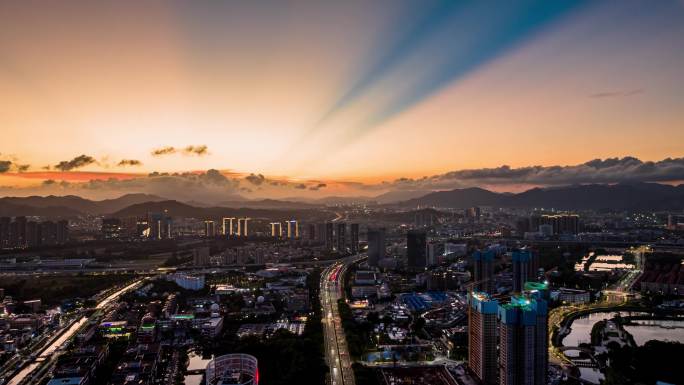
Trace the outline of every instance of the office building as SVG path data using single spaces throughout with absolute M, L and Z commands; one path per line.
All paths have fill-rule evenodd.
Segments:
M 489 385 L 493 385 L 497 383 L 497 322 L 498 302 L 490 297 L 487 293 L 479 292 L 469 292 L 468 299 L 469 305 L 468 312 L 468 364 L 470 369 L 475 376 L 482 384 Z
M 407 257 L 408 267 L 413 268 L 422 268 L 426 267 L 427 261 L 427 236 L 425 231 L 417 230 L 409 230 L 407 233 Z
M 499 328 L 499 385 L 543 385 L 547 384 L 548 358 L 548 314 L 547 301 L 533 296 L 513 296 L 508 304 L 500 305 L 498 310 Z
M 336 234 L 336 250 L 339 252 L 345 252 L 346 250 L 346 224 L 344 223 L 337 223 Z
M 359 251 L 359 224 L 357 223 L 352 223 L 350 226 L 350 250 L 351 254 L 357 254 Z
M 483 251 L 477 250 L 472 254 L 474 283 L 474 288 L 479 291 L 483 291 L 491 294 L 494 290 L 493 271 L 493 267 L 495 255 L 493 251 L 489 250 Z
M 368 252 L 368 262 L 369 266 L 377 267 L 379 261 L 385 258 L 385 228 L 375 229 L 371 229 L 369 228 L 367 232 Z
M 222 235 L 226 235 L 230 236 L 234 235 L 234 222 L 235 218 L 233 217 L 228 217 L 226 218 L 222 218 Z

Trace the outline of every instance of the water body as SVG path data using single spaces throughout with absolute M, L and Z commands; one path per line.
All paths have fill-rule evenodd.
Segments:
M 641 320 L 633 321 L 639 325 L 625 326 L 625 330 L 633 336 L 636 343 L 641 346 L 646 342 L 650 340 L 663 340 L 675 341 L 684 343 L 684 319 L 679 319 L 675 320 Z M 566 346 L 578 346 L 582 343 L 591 343 L 591 331 L 595 323 L 602 320 L 612 318 L 617 314 L 623 317 L 649 315 L 645 312 L 632 312 L 623 311 L 619 312 L 599 312 L 580 317 L 574 320 L 571 325 L 571 332 L 563 338 L 562 344 Z M 598 369 L 588 368 L 579 368 L 581 374 L 581 378 L 597 384 L 605 377 Z M 567 351 L 566 356 L 570 358 L 578 357 L 578 351 Z

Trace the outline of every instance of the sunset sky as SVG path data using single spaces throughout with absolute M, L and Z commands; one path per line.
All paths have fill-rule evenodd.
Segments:
M 156 172 L 202 172 L 215 168 L 228 177 L 264 174 L 267 179 L 315 185 L 354 182 L 369 184 L 481 168 L 579 165 L 594 159 L 633 156 L 645 162 L 684 157 L 684 1 L 577 1 L 455 2 L 399 1 L 144 1 L 140 2 L 44 1 L 4 1 L 0 5 L 0 187 L 13 188 L 54 180 L 126 179 Z

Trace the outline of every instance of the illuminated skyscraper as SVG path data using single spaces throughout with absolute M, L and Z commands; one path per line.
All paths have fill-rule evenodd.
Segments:
M 497 322 L 498 302 L 490 298 L 487 293 L 479 292 L 470 292 L 468 299 L 469 312 L 468 321 L 468 338 L 469 342 L 468 349 L 468 364 L 471 370 L 480 382 L 486 385 L 493 385 L 497 383 Z
M 205 224 L 204 235 L 206 237 L 213 237 L 216 235 L 216 231 L 215 222 L 212 220 L 206 220 L 204 224 Z
M 498 364 L 499 368 L 499 385 L 543 385 L 547 384 L 548 356 L 548 314 L 547 301 L 529 296 L 512 296 L 510 303 L 500 306 L 498 310 L 500 343 Z
M 271 228 L 271 236 L 275 238 L 281 238 L 282 236 L 282 223 L 280 222 L 272 222 L 271 224 L 270 222 Z
M 231 236 L 234 234 L 234 227 L 233 222 L 235 218 L 234 217 L 230 217 L 228 218 L 223 218 L 222 221 L 222 235 L 226 235 Z
M 238 221 L 238 236 L 244 237 L 248 236 L 248 222 L 251 218 L 239 218 Z
M 299 238 L 299 231 L 298 222 L 295 220 L 290 220 L 288 221 L 287 222 L 287 236 L 290 240 L 291 239 Z

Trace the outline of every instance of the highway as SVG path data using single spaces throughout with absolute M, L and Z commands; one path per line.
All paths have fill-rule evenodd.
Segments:
M 342 326 L 337 302 L 343 295 L 343 278 L 347 269 L 351 264 L 361 260 L 366 257 L 357 255 L 340 260 L 328 267 L 321 273 L 321 306 L 322 306 L 326 360 L 330 369 L 330 385 L 354 385 L 355 383 L 353 371 L 351 367 L 352 362 L 348 350 L 346 340 Z
M 54 357 L 54 353 L 65 343 L 70 340 L 73 336 L 90 318 L 86 316 L 82 316 L 78 321 L 75 321 L 68 326 L 64 328 L 65 330 L 57 335 L 47 346 L 43 348 L 36 354 L 36 358 L 28 365 L 20 371 L 13 377 L 9 379 L 7 385 L 19 385 L 36 370 L 47 361 L 49 361 Z M 132 283 L 108 296 L 96 305 L 96 309 L 103 309 L 123 294 L 139 286 L 143 279 L 139 279 Z

